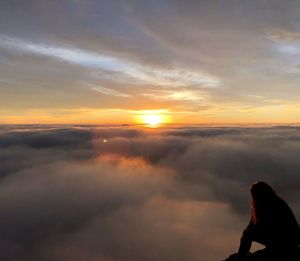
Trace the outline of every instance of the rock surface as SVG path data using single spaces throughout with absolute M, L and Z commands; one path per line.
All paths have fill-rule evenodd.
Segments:
M 281 249 L 271 250 L 264 248 L 266 249 L 259 250 L 253 253 L 249 253 L 246 258 L 237 261 L 300 261 L 300 246 L 298 246 L 298 247 L 294 249 L 290 249 L 286 250 L 287 249 Z M 233 254 L 226 259 L 223 261 L 236 261 L 236 254 Z

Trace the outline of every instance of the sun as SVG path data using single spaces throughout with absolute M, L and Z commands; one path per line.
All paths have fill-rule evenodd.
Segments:
M 144 123 L 150 127 L 157 127 L 163 123 L 163 116 L 158 114 L 146 114 L 141 116 Z
M 169 111 L 164 109 L 159 109 L 161 110 L 145 110 L 137 111 L 135 114 L 135 122 L 139 124 L 141 124 L 146 127 L 153 128 L 157 128 L 162 126 L 160 125 L 169 124 L 171 121 L 171 116 Z

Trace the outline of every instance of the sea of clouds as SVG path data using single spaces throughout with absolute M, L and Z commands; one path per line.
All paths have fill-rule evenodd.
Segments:
M 153 129 L 135 126 L 25 125 L 1 125 L 0 133 L 0 260 L 56 260 L 139 261 L 194 260 L 207 261 L 222 260 L 237 249 L 242 229 L 247 225 L 250 211 L 249 186 L 258 179 L 270 183 L 292 208 L 300 221 L 300 127 L 296 126 L 177 126 Z

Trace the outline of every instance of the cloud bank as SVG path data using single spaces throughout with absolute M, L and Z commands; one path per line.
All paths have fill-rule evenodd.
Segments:
M 300 215 L 299 200 L 299 174 L 300 164 L 297 156 L 300 152 L 300 128 L 296 126 L 236 127 L 201 127 L 197 126 L 181 127 L 168 127 L 158 130 L 149 130 L 128 126 L 12 126 L 2 125 L 0 129 L 0 210 L 1 214 L 0 231 L 0 257 L 4 260 L 201 260 L 205 261 L 220 260 L 236 250 L 241 231 L 248 221 L 249 211 L 248 185 L 257 180 L 268 181 L 282 197 L 286 199 L 293 209 L 298 220 Z

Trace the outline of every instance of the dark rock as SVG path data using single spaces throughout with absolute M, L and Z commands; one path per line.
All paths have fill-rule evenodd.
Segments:
M 259 250 L 253 253 L 249 253 L 246 257 L 242 259 L 238 259 L 236 258 L 237 254 L 236 253 L 231 255 L 226 259 L 223 261 L 300 261 L 300 246 L 297 247 L 292 249 L 273 249 L 273 250 L 265 248 L 266 249 Z

